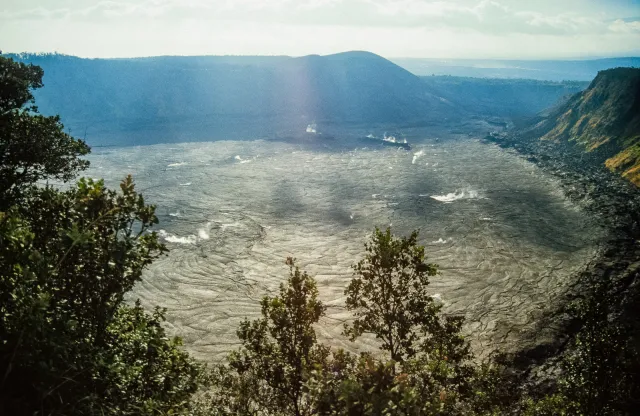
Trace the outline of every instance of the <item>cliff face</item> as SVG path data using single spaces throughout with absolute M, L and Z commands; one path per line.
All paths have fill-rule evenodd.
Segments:
M 549 116 L 536 124 L 531 130 L 546 140 L 574 142 L 586 151 L 595 153 L 609 169 L 620 173 L 636 185 L 640 187 L 640 68 L 617 68 L 599 72 L 597 76 L 586 90 L 573 96 L 568 102 L 551 112 Z

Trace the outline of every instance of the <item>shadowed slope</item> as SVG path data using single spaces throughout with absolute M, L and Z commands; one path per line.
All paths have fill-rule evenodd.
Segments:
M 58 55 L 19 55 L 19 59 L 41 65 L 45 71 L 44 87 L 37 98 L 43 113 L 58 112 L 77 135 L 86 132 L 90 144 L 147 144 L 155 142 L 202 140 L 232 137 L 243 138 L 266 135 L 283 130 L 302 131 L 312 122 L 342 125 L 379 123 L 402 124 L 419 122 L 451 114 L 453 106 L 436 97 L 419 78 L 382 57 L 366 52 L 348 52 L 329 56 L 283 57 L 165 57 L 126 59 L 87 59 Z M 136 137 L 138 141 L 134 142 L 126 136 Z

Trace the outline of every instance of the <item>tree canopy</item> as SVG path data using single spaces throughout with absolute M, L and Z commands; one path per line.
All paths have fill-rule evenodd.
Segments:
M 0 210 L 5 210 L 20 198 L 39 181 L 51 179 L 66 181 L 71 180 L 78 172 L 88 168 L 88 162 L 79 158 L 89 153 L 90 149 L 83 141 L 74 138 L 65 132 L 59 117 L 39 115 L 35 105 L 32 90 L 43 86 L 42 80 L 43 72 L 39 67 L 16 62 L 9 58 L 0 56 Z
M 153 205 L 148 205 L 136 190 L 131 176 L 124 179 L 118 192 L 107 188 L 102 181 L 83 179 L 66 191 L 38 182 L 44 180 L 68 181 L 89 164 L 78 157 L 90 152 L 85 143 L 64 133 L 59 118 L 37 115 L 31 90 L 42 86 L 42 69 L 0 57 L 0 414 L 25 415 L 106 415 L 186 413 L 189 409 L 191 397 L 201 383 L 202 368 L 181 349 L 179 338 L 169 339 L 162 326 L 164 311 L 159 308 L 149 314 L 139 303 L 125 304 L 125 296 L 141 278 L 143 270 L 156 258 L 167 251 L 150 228 L 158 222 Z
M 401 362 L 415 355 L 416 351 L 415 347 L 422 332 L 429 331 L 429 327 L 433 325 L 435 315 L 441 308 L 428 293 L 429 277 L 436 275 L 438 265 L 425 263 L 424 247 L 417 245 L 418 232 L 414 231 L 408 238 L 397 238 L 392 235 L 389 227 L 384 232 L 376 228 L 370 242 L 365 244 L 365 257 L 353 267 L 355 275 L 345 291 L 347 309 L 353 311 L 356 318 L 351 325 L 346 325 L 345 332 L 353 340 L 366 332 L 373 333 L 382 343 L 382 349 L 388 352 L 392 361 Z
M 346 333 L 357 336 L 370 331 L 380 340 L 380 353 L 369 352 L 358 355 L 341 350 L 335 350 L 318 342 L 314 326 L 324 314 L 324 307 L 320 301 L 314 280 L 295 266 L 292 259 L 287 260 L 290 270 L 289 279 L 280 288 L 279 296 L 263 298 L 261 319 L 241 323 L 238 334 L 242 344 L 241 349 L 230 354 L 227 363 L 217 368 L 213 391 L 205 408 L 214 414 L 271 415 L 299 415 L 463 414 L 473 408 L 492 408 L 490 401 L 477 400 L 476 395 L 487 382 L 489 372 L 481 373 L 471 363 L 469 345 L 461 335 L 462 317 L 442 316 L 440 307 L 427 292 L 428 276 L 436 276 L 437 266 L 425 262 L 424 248 L 417 243 L 417 231 L 404 239 L 393 236 L 390 229 L 383 231 L 376 229 L 367 244 L 365 257 L 354 268 L 354 276 L 346 291 L 348 309 L 357 309 L 353 325 L 347 325 Z

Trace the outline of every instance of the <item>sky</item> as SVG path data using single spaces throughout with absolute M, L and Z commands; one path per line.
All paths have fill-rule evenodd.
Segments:
M 351 50 L 367 50 L 389 58 L 409 57 L 451 59 L 458 58 L 481 59 L 545 59 L 640 56 L 640 0 L 439 0 L 102 0 L 1 0 L 0 5 L 0 49 L 4 52 L 55 52 L 87 57 L 126 57 L 168 55 L 290 55 L 327 54 Z

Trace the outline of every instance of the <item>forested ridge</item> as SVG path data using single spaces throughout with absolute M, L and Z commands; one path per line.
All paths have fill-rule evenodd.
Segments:
M 163 327 L 164 310 L 146 310 L 137 302 L 124 301 L 148 265 L 167 252 L 153 228 L 158 224 L 154 206 L 147 204 L 130 177 L 124 178 L 118 190 L 108 189 L 101 180 L 82 179 L 70 184 L 89 164 L 82 158 L 91 151 L 87 144 L 66 133 L 59 117 L 40 115 L 31 91 L 42 87 L 43 69 L 0 56 L 0 343 L 0 414 L 23 415 L 484 415 L 514 414 L 533 415 L 632 415 L 638 404 L 638 359 L 635 332 L 609 308 L 620 294 L 611 290 L 616 274 L 596 281 L 585 278 L 580 293 L 563 308 L 572 327 L 562 349 L 548 363 L 546 374 L 536 374 L 530 354 L 496 355 L 483 363 L 475 357 L 461 332 L 463 317 L 444 314 L 440 303 L 431 294 L 428 285 L 442 273 L 419 244 L 417 231 L 405 237 L 393 236 L 391 229 L 373 230 L 362 257 L 353 264 L 353 278 L 345 290 L 345 307 L 354 318 L 343 330 L 354 343 L 366 333 L 378 339 L 379 352 L 352 354 L 318 342 L 314 326 L 326 311 L 313 278 L 297 266 L 294 258 L 282 259 L 285 278 L 278 293 L 261 299 L 261 318 L 241 323 L 237 331 L 241 346 L 222 363 L 205 365 L 191 358 L 178 339 L 168 337 Z M 46 185 L 48 178 L 69 183 L 68 190 Z

